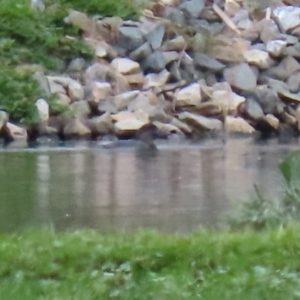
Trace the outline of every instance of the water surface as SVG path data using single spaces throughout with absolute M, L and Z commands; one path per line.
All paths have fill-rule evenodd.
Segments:
M 255 183 L 268 197 L 278 197 L 282 189 L 282 179 L 277 168 L 278 163 L 290 150 L 298 147 L 298 142 L 287 145 L 281 145 L 275 140 L 261 144 L 254 142 L 252 138 L 242 139 L 230 139 L 224 145 L 221 141 L 211 140 L 195 145 L 160 145 L 157 152 L 143 150 L 135 147 L 121 147 L 113 149 L 104 149 L 100 147 L 74 147 L 64 148 L 14 149 L 0 150 L 0 232 L 12 232 L 27 227 L 38 227 L 50 224 L 60 230 L 64 229 L 88 227 L 105 230 L 122 228 L 131 229 L 142 227 L 150 227 L 169 232 L 188 232 L 202 225 L 215 225 L 229 207 L 254 193 Z

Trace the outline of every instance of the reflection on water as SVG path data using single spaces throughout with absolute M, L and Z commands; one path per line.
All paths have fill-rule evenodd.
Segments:
M 266 194 L 273 197 L 279 194 L 281 187 L 281 178 L 277 168 L 278 162 L 289 150 L 292 146 L 282 146 L 270 144 L 259 145 L 253 143 L 251 139 L 229 140 L 224 146 L 219 142 L 212 141 L 196 146 L 167 147 L 161 146 L 158 151 L 148 151 L 131 147 L 112 149 L 91 148 L 54 151 L 58 149 L 10 152 L 12 151 L 0 151 L 0 232 L 11 232 L 29 226 L 39 226 L 51 224 L 59 229 L 89 227 L 101 229 L 151 227 L 170 232 L 174 231 L 187 232 L 196 228 L 201 224 L 210 225 L 215 224 L 231 203 L 251 194 L 254 190 L 253 185 L 257 184 Z

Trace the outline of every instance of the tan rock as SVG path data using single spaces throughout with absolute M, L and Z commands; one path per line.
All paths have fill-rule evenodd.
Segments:
M 56 95 L 58 100 L 58 104 L 59 103 L 65 106 L 69 105 L 71 103 L 71 99 L 64 93 L 57 93 Z
M 255 129 L 250 125 L 242 118 L 238 117 L 227 116 L 226 118 L 225 127 L 227 132 L 238 133 L 251 133 L 255 132 Z
M 92 118 L 89 123 L 90 125 L 89 127 L 93 134 L 99 135 L 103 135 L 112 133 L 114 129 L 113 120 L 109 112 L 108 112 L 100 116 Z
M 153 73 L 146 75 L 144 87 L 142 88 L 146 89 L 149 89 L 155 87 L 160 87 L 166 84 L 170 77 L 170 73 L 165 69 L 164 70 L 157 74 L 155 73 Z
M 84 100 L 80 100 L 80 101 L 73 102 L 69 107 L 71 111 L 72 111 L 74 116 L 82 118 L 87 118 L 88 116 L 91 112 L 90 106 L 89 106 L 88 102 Z
M 224 9 L 226 14 L 228 14 L 230 16 L 234 16 L 241 8 L 241 6 L 236 1 L 232 0 L 226 0 L 225 3 Z
M 35 103 L 35 105 L 37 109 L 39 116 L 40 123 L 41 122 L 43 122 L 48 121 L 49 117 L 49 106 L 48 102 L 44 99 L 43 98 L 39 98 Z
M 191 134 L 192 132 L 192 130 L 190 126 L 174 117 L 171 121 L 170 124 L 177 127 L 178 128 L 183 132 L 186 134 Z
M 240 96 L 233 92 L 229 92 L 225 90 L 218 90 L 213 92 L 211 100 L 214 103 L 220 106 L 224 112 L 231 113 L 236 113 L 239 106 L 247 100 L 244 97 Z
M 124 76 L 129 84 L 132 85 L 143 86 L 145 82 L 146 79 L 145 78 L 144 74 L 140 73 L 138 74 L 134 74 L 124 75 Z
M 104 100 L 112 94 L 112 88 L 110 84 L 106 82 L 94 82 L 91 88 L 92 90 L 93 101 L 97 102 L 97 103 L 103 100 Z
M 121 110 L 127 107 L 132 100 L 140 93 L 138 90 L 132 90 L 134 91 L 130 91 L 122 93 L 113 97 L 112 102 L 116 108 L 117 110 Z
M 142 126 L 146 124 L 146 123 L 139 120 L 135 118 L 131 119 L 129 119 L 116 122 L 115 125 L 116 132 L 120 134 L 139 130 Z
M 186 46 L 186 42 L 183 36 L 179 36 L 175 38 L 174 39 L 168 40 L 165 42 L 161 48 L 164 51 L 180 51 L 184 50 Z
M 115 69 L 118 72 L 122 74 L 131 74 L 137 71 L 140 67 L 139 63 L 127 58 L 115 58 L 111 63 L 111 67 Z
M 176 96 L 175 100 L 176 106 L 187 106 L 192 105 L 196 106 L 200 104 L 201 102 L 201 95 L 200 84 L 198 83 L 194 83 L 184 88 L 180 89 Z
M 86 126 L 83 124 L 79 118 L 73 118 L 72 120 L 68 122 L 68 124 L 64 127 L 63 131 L 66 136 L 81 136 L 79 137 L 87 136 L 91 134 L 91 130 Z
M 112 119 L 115 121 L 120 122 L 118 121 L 123 121 L 127 120 L 136 119 L 136 117 L 134 113 L 130 111 L 126 110 L 128 111 L 123 111 L 119 112 L 116 114 L 111 115 Z
M 252 49 L 244 52 L 243 56 L 244 56 L 246 62 L 250 64 L 254 65 L 261 69 L 266 69 L 270 67 L 273 63 L 268 53 L 268 52 L 256 49 Z
M 270 55 L 274 57 L 278 57 L 281 56 L 286 48 L 287 44 L 287 42 L 282 40 L 271 40 L 273 41 L 269 41 L 266 45 L 266 50 Z
M 84 97 L 84 90 L 81 84 L 77 81 L 76 80 L 70 79 L 68 85 L 68 94 L 71 100 L 74 101 L 82 100 Z
M 50 92 L 51 94 L 66 93 L 66 91 L 63 85 L 60 84 L 52 80 L 48 80 L 49 84 Z
M 209 118 L 199 115 L 188 112 L 183 112 L 178 115 L 179 120 L 185 121 L 189 125 L 198 129 L 207 130 L 222 130 L 223 126 L 223 124 L 220 120 L 213 118 Z
M 300 95 L 299 93 L 295 94 L 297 93 L 290 93 L 292 92 L 281 90 L 283 91 L 278 92 L 278 95 L 284 100 L 295 102 L 300 102 Z
M 10 135 L 11 136 L 15 139 L 27 139 L 27 134 L 26 129 L 16 125 L 9 122 L 7 122 L 6 125 Z
M 278 130 L 280 125 L 280 122 L 278 118 L 277 118 L 272 114 L 267 114 L 264 118 L 270 126 L 276 130 Z

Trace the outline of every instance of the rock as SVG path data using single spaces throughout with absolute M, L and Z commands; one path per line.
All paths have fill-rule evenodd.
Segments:
M 265 120 L 273 129 L 278 130 L 280 125 L 280 121 L 275 116 L 271 114 L 267 114 L 264 118 L 265 118 Z
M 257 121 L 263 118 L 264 117 L 264 113 L 258 101 L 257 97 L 253 94 L 248 93 L 244 96 L 246 96 L 246 112 L 248 116 L 249 117 L 254 120 Z
M 288 89 L 293 93 L 298 93 L 300 88 L 300 73 L 299 71 L 293 74 L 288 78 L 286 84 L 287 82 Z
M 49 97 L 52 92 L 51 92 L 49 83 L 47 77 L 42 73 L 44 72 L 38 71 L 34 73 L 32 77 L 37 81 L 41 90 L 45 92 L 46 96 Z
M 274 79 L 272 78 L 267 77 L 263 79 L 267 84 L 270 89 L 277 93 L 281 92 L 282 91 L 288 91 L 289 89 L 288 87 L 283 81 Z
M 152 52 L 152 50 L 150 44 L 147 42 L 146 42 L 132 52 L 131 53 L 129 56 L 131 60 L 137 61 L 142 60 L 149 56 Z
M 115 123 L 115 125 L 116 133 L 119 135 L 131 133 L 138 131 L 141 127 L 145 125 L 146 123 L 139 120 L 135 118 L 131 118 L 133 119 L 122 120 Z
M 161 23 L 159 23 L 154 26 L 154 27 L 145 37 L 148 42 L 153 50 L 156 50 L 160 48 L 162 44 L 163 39 L 165 32 L 165 25 Z
M 124 76 L 129 84 L 130 85 L 133 87 L 138 88 L 136 87 L 142 88 L 145 82 L 145 75 L 144 77 L 143 73 L 139 73 L 135 74 L 131 74 L 125 75 Z
M 299 93 L 295 94 L 297 93 L 291 93 L 288 91 L 280 91 L 278 94 L 282 100 L 294 102 L 300 102 L 300 95 Z
M 35 105 L 37 109 L 39 116 L 40 123 L 41 122 L 43 122 L 48 121 L 49 117 L 49 106 L 48 102 L 44 99 L 43 98 L 39 98 L 35 103 Z
M 300 7 L 290 6 L 279 6 L 281 7 L 276 7 L 273 11 L 274 16 L 275 16 L 280 23 L 285 32 L 299 26 L 300 24 Z
M 277 57 L 281 56 L 286 48 L 287 44 L 287 42 L 286 41 L 278 40 L 274 40 L 267 42 L 266 47 L 266 51 L 273 57 Z
M 107 99 L 107 100 L 102 101 L 98 104 L 97 108 L 100 113 L 107 113 L 105 112 L 113 113 L 117 113 L 118 110 L 117 109 L 114 105 L 110 100 L 111 99 Z
M 193 127 L 194 127 L 201 130 L 222 130 L 223 126 L 223 124 L 220 120 L 212 118 L 208 118 L 203 116 L 194 114 L 189 112 L 183 112 L 178 115 L 179 120 L 185 121 L 187 123 Z
M 285 49 L 283 54 L 286 56 L 293 56 L 295 58 L 300 58 L 300 43 L 296 43 L 295 45 L 290 46 Z
M 209 49 L 209 52 L 210 56 L 225 63 L 239 63 L 244 61 L 243 53 L 247 50 L 248 50 L 251 44 L 250 42 L 245 40 L 242 38 L 228 38 L 224 36 L 218 36 L 213 38 L 212 44 Z
M 131 74 L 137 71 L 140 67 L 140 65 L 136 62 L 127 58 L 115 58 L 111 63 L 111 67 L 115 69 L 118 72 L 122 74 Z
M 163 70 L 165 68 L 166 64 L 165 58 L 163 52 L 159 51 L 155 51 L 147 57 L 144 61 L 142 65 L 144 70 L 147 71 L 159 72 Z
M 281 61 L 279 65 L 268 70 L 268 74 L 276 79 L 285 80 L 295 72 L 300 70 L 300 65 L 295 58 L 291 57 L 292 56 L 287 56 Z
M 251 69 L 248 64 L 244 63 L 242 63 L 237 65 L 230 68 L 225 69 L 224 72 L 224 77 L 227 82 L 234 88 L 244 91 L 249 90 L 254 90 L 256 86 L 256 77 L 252 70 Z
M 252 133 L 256 130 L 243 119 L 239 117 L 237 117 L 227 116 L 226 119 L 225 123 L 225 127 L 227 132 L 236 133 Z
M 68 124 L 64 127 L 63 132 L 66 137 L 78 136 L 81 137 L 89 136 L 91 134 L 91 130 L 82 123 L 80 119 L 76 118 L 74 118 L 68 122 Z
M 159 74 L 154 73 L 148 74 L 145 79 L 144 89 L 147 89 L 155 87 L 160 87 L 166 84 L 170 77 L 170 73 L 165 69 L 158 73 Z
M 104 135 L 113 133 L 114 129 L 113 120 L 110 113 L 107 112 L 99 117 L 95 117 L 90 120 L 89 125 L 91 126 L 89 126 L 92 133 L 93 134 L 97 136 L 100 135 Z
M 201 95 L 200 84 L 198 83 L 194 83 L 190 85 L 179 90 L 178 94 L 176 95 L 175 102 L 177 107 L 183 106 L 187 106 L 191 105 L 196 106 L 200 104 L 201 102 Z
M 84 59 L 82 58 L 76 58 L 72 60 L 69 64 L 67 68 L 67 71 L 70 73 L 82 72 L 84 69 L 86 64 Z
M 106 80 L 107 75 L 110 69 L 108 65 L 104 65 L 103 63 L 95 63 L 86 69 L 84 76 L 84 81 L 86 85 L 87 85 L 95 81 L 105 82 Z
M 297 37 L 289 34 L 281 34 L 281 36 L 280 37 L 287 42 L 287 45 L 294 45 L 298 43 L 299 41 Z
M 64 106 L 67 106 L 71 103 L 71 99 L 64 93 L 58 93 L 56 94 L 58 103 Z
M 138 111 L 142 111 L 142 112 L 147 114 L 147 115 L 152 111 L 153 107 L 150 103 L 147 97 L 147 94 L 141 92 L 132 100 L 131 100 L 127 107 L 129 111 L 135 112 Z
M 277 25 L 274 20 L 266 20 L 266 19 L 262 21 L 260 25 L 261 25 L 260 40 L 264 42 L 266 44 L 270 41 L 275 40 L 279 40 L 281 37 L 281 33 Z
M 77 101 L 72 103 L 69 108 L 73 113 L 73 115 L 79 118 L 87 118 L 88 116 L 91 112 L 90 107 L 87 101 L 83 100 L 79 101 Z
M 15 140 L 19 139 L 26 140 L 27 138 L 27 133 L 25 129 L 21 127 L 16 125 L 9 122 L 7 122 L 6 125 L 6 127 L 8 131 L 10 136 Z
M 241 7 L 236 1 L 232 0 L 226 0 L 225 3 L 224 10 L 226 14 L 230 16 L 234 16 L 240 9 L 241 11 Z
M 0 132 L 1 134 L 1 130 L 4 125 L 8 120 L 8 116 L 6 112 L 1 110 L 0 111 Z
M 298 106 L 295 113 L 295 117 L 297 122 L 297 128 L 299 132 L 300 130 L 300 107 Z
M 30 5 L 33 10 L 38 11 L 44 11 L 45 9 L 45 5 L 43 1 L 44 0 L 30 0 Z
M 173 133 L 179 133 L 182 131 L 179 128 L 174 125 L 170 124 L 163 123 L 158 121 L 153 121 L 152 124 L 157 127 L 160 132 L 167 136 Z
M 185 123 L 181 121 L 174 117 L 171 121 L 170 124 L 175 126 L 180 129 L 180 130 L 186 134 L 188 134 L 188 135 L 192 133 L 192 128 Z
M 171 63 L 171 62 L 178 61 L 180 57 L 180 54 L 178 52 L 174 51 L 169 51 L 167 52 L 163 52 L 164 60 L 165 60 L 165 64 L 166 66 Z
M 127 110 L 123 111 L 121 111 L 115 114 L 111 115 L 112 119 L 117 122 L 122 121 L 134 119 L 137 119 L 136 115 L 132 112 Z
M 186 42 L 183 36 L 178 36 L 173 39 L 169 40 L 166 41 L 161 48 L 162 51 L 177 51 L 179 52 L 185 49 L 186 45 Z
M 144 42 L 143 34 L 142 34 L 141 30 L 137 27 L 131 27 L 121 26 L 119 29 L 118 45 L 125 49 L 127 51 L 132 51 L 136 49 L 141 46 Z
M 209 70 L 216 71 L 220 71 L 224 69 L 225 67 L 225 65 L 216 60 L 217 59 L 212 58 L 205 54 L 201 53 L 196 53 L 193 59 L 195 64 L 200 67 L 205 68 Z
M 184 13 L 185 14 L 187 19 L 192 18 L 198 18 L 205 5 L 205 4 L 204 0 L 190 0 L 183 2 L 180 6 L 180 8 Z
M 243 55 L 247 63 L 252 64 L 256 66 L 261 69 L 266 69 L 270 67 L 273 63 L 270 57 L 269 56 L 268 52 L 263 51 L 255 49 L 253 49 L 245 51 Z
M 112 102 L 114 106 L 117 110 L 121 110 L 127 108 L 127 107 L 132 100 L 137 97 L 140 92 L 136 90 L 132 91 L 130 91 L 114 96 L 114 98 L 112 100 Z
M 257 100 L 262 109 L 265 115 L 266 114 L 279 114 L 283 113 L 284 109 L 284 105 L 278 96 L 277 92 L 274 91 L 266 87 L 262 87 L 264 88 L 258 88 L 256 92 Z
M 94 82 L 91 88 L 92 97 L 93 101 L 94 101 L 97 103 L 106 99 L 112 94 L 112 88 L 110 84 L 106 82 Z
M 249 19 L 245 19 L 240 21 L 237 23 L 237 28 L 241 30 L 250 30 L 254 26 L 252 21 Z
M 84 97 L 84 90 L 81 84 L 76 80 L 70 78 L 68 84 L 68 95 L 72 101 L 78 101 L 83 99 Z
M 51 94 L 66 93 L 66 91 L 64 87 L 60 84 L 50 79 L 48 82 L 49 82 L 49 89 Z
M 225 90 L 217 90 L 212 93 L 211 101 L 215 104 L 219 105 L 222 109 L 225 112 L 229 114 L 235 114 L 237 113 L 237 109 L 241 104 L 245 102 L 245 97 L 242 97 L 233 92 L 229 92 Z
M 72 9 L 70 10 L 69 11 L 69 15 L 64 19 L 65 23 L 70 24 L 72 24 L 81 29 L 85 32 L 89 33 L 92 30 L 94 21 L 87 16 L 87 15 L 81 12 Z
M 168 19 L 177 24 L 184 24 L 185 20 L 184 14 L 179 8 L 175 7 L 166 6 L 164 10 L 164 13 L 163 18 L 164 16 L 167 20 Z

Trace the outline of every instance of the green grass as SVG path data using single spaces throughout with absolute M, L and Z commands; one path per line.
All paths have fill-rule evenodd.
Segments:
M 245 300 L 252 299 L 300 299 L 300 224 L 291 224 L 283 229 L 272 229 L 261 232 L 248 231 L 236 232 L 200 230 L 184 237 L 176 234 L 171 235 L 145 230 L 133 233 L 101 233 L 90 230 L 57 233 L 52 230 L 29 231 L 17 234 L 0 236 L 0 300 L 27 300 L 41 299 L 45 300 L 92 299 L 203 299 L 210 300 L 241 299 Z

